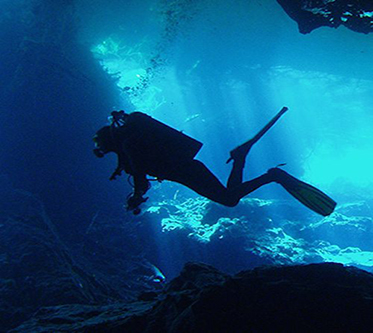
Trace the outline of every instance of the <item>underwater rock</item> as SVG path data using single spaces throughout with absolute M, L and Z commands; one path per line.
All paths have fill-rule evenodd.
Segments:
M 166 256 L 172 270 L 166 270 L 168 277 L 174 277 L 180 270 L 186 261 L 200 260 L 230 274 L 236 273 L 240 270 L 252 268 L 267 264 L 303 264 L 330 261 L 357 266 L 372 272 L 372 236 L 373 225 L 369 205 L 359 202 L 340 205 L 335 213 L 325 218 L 317 216 L 294 201 L 278 200 L 266 200 L 251 198 L 243 199 L 238 206 L 233 209 L 218 205 L 198 196 L 197 198 L 165 200 L 156 206 L 150 207 L 146 215 L 151 223 L 158 226 L 157 232 L 149 231 L 158 241 L 154 252 L 159 252 L 157 246 L 171 245 L 173 251 L 169 251 Z M 147 250 L 145 256 L 152 256 L 151 252 Z M 162 267 L 168 264 L 160 263 Z
M 184 233 L 190 238 L 202 243 L 207 243 L 216 238 L 222 239 L 229 235 L 236 238 L 258 235 L 274 225 L 278 226 L 288 224 L 289 220 L 297 221 L 298 220 L 306 221 L 309 216 L 308 211 L 305 215 L 301 207 L 286 201 L 266 200 L 254 198 L 246 199 L 242 199 L 239 205 L 233 209 L 222 206 L 202 197 L 198 197 L 185 200 L 166 200 L 148 209 L 148 213 L 156 215 L 161 221 L 162 231 L 166 233 L 179 231 Z
M 157 298 L 147 302 L 141 301 L 125 304 L 116 304 L 105 306 L 84 306 L 74 305 L 41 309 L 32 319 L 11 332 L 200 332 L 274 332 L 324 332 L 367 331 L 373 323 L 373 275 L 353 267 L 346 267 L 340 264 L 329 263 L 291 266 L 264 267 L 241 272 L 233 276 L 226 275 L 207 265 L 189 263 L 184 268 L 181 274 L 167 285 L 163 292 L 159 292 Z
M 1 330 L 6 330 L 17 325 L 29 317 L 39 308 L 43 306 L 77 303 L 84 304 L 96 304 L 100 302 L 119 299 L 118 295 L 108 286 L 103 284 L 81 269 L 72 258 L 68 250 L 60 240 L 54 230 L 54 226 L 48 218 L 44 210 L 43 204 L 34 196 L 28 192 L 17 190 L 9 190 L 6 199 L 0 201 L 0 280 L 1 284 L 0 293 L 0 324 Z
M 336 28 L 342 25 L 354 31 L 367 34 L 373 31 L 373 3 L 369 0 L 340 0 L 336 1 L 324 0 L 315 1 L 301 0 L 290 1 L 286 0 L 277 0 L 277 1 L 289 16 L 298 23 L 299 32 L 306 34 L 320 27 L 325 26 Z
M 201 197 L 174 200 L 166 200 L 148 209 L 147 215 L 150 223 L 159 227 L 148 231 L 159 241 L 155 245 L 162 249 L 151 249 L 156 253 L 167 250 L 166 245 L 173 250 L 166 253 L 168 263 L 163 263 L 163 268 L 169 277 L 175 277 L 187 261 L 202 261 L 228 273 L 235 273 L 241 270 L 255 267 L 259 265 L 276 263 L 271 257 L 263 257 L 247 249 L 253 248 L 253 243 L 256 238 L 274 225 L 274 220 L 281 224 L 276 208 L 284 206 L 288 207 L 288 203 L 279 203 L 274 201 L 255 199 L 246 199 L 233 209 L 221 206 Z M 297 209 L 288 209 L 297 216 Z M 146 253 L 146 257 L 151 257 L 153 253 Z
M 201 263 L 186 263 L 183 269 L 178 277 L 174 278 L 171 282 L 167 284 L 164 290 L 168 292 L 191 290 L 198 291 L 203 288 L 206 288 L 212 285 L 219 285 L 225 283 L 229 275 L 223 273 L 218 270 L 212 266 Z
M 347 247 L 356 247 L 364 250 L 373 251 L 373 245 L 372 241 L 373 235 L 373 226 L 372 211 L 367 207 L 361 203 L 341 205 L 337 212 L 328 217 L 304 227 L 303 230 L 304 234 L 308 233 L 310 237 L 321 239 L 337 245 L 342 248 Z
M 162 269 L 158 268 L 158 263 L 155 257 L 157 250 L 157 242 L 155 238 L 152 223 L 146 216 L 139 216 L 135 222 L 126 215 L 119 217 L 111 217 L 104 214 L 97 214 L 88 227 L 77 243 L 70 245 L 70 251 L 74 258 L 85 271 L 89 272 L 98 279 L 107 283 L 120 295 L 122 300 L 125 301 L 136 299 L 139 292 L 143 292 L 150 293 L 163 287 L 165 277 Z
M 321 241 L 314 245 L 314 252 L 325 261 L 334 261 L 348 265 L 353 265 L 359 268 L 373 273 L 373 251 L 364 251 L 359 248 L 355 247 L 351 247 L 341 248 L 336 245 L 331 245 L 330 243 Z

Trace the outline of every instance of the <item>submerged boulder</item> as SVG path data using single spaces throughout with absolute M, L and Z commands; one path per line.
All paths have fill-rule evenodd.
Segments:
M 44 308 L 31 320 L 11 332 L 231 332 L 268 331 L 317 332 L 367 331 L 373 323 L 373 275 L 353 267 L 346 267 L 340 264 L 328 263 L 291 266 L 278 266 L 264 267 L 242 272 L 232 276 L 221 273 L 214 268 L 203 264 L 189 263 L 184 268 L 180 275 L 168 284 L 163 292 L 159 292 L 153 300 L 106 306 L 69 306 Z

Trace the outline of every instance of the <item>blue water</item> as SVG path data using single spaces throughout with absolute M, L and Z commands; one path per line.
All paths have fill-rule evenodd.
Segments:
M 3 51 L 0 55 L 0 105 L 0 180 L 3 186 L 29 191 L 42 201 L 61 238 L 68 244 L 84 244 L 84 237 L 97 227 L 100 220 L 110 220 L 113 225 L 130 222 L 132 226 L 145 224 L 146 235 L 139 236 L 138 252 L 144 236 L 155 248 L 145 253 L 145 259 L 169 276 L 176 276 L 185 260 L 200 260 L 233 271 L 261 264 L 251 253 L 267 259 L 276 257 L 280 263 L 319 261 L 337 261 L 372 269 L 373 243 L 367 235 L 372 231 L 373 173 L 373 120 L 372 37 L 342 28 L 320 28 L 307 35 L 299 34 L 296 23 L 289 18 L 276 1 L 164 1 L 160 0 L 126 1 L 81 0 L 41 4 L 19 1 L 1 1 L 0 30 Z M 134 217 L 122 207 L 131 188 L 124 177 L 114 182 L 107 181 L 116 166 L 115 155 L 98 160 L 92 153 L 94 133 L 106 123 L 111 110 L 141 111 L 200 140 L 204 145 L 197 158 L 202 161 L 225 183 L 231 167 L 225 163 L 231 149 L 250 138 L 284 106 L 290 109 L 254 148 L 248 157 L 244 178 L 251 179 L 279 164 L 286 163 L 285 169 L 299 178 L 319 187 L 338 202 L 337 211 L 327 221 L 302 207 L 268 203 L 294 200 L 279 186 L 272 184 L 260 189 L 250 196 L 263 211 L 251 209 L 249 204 L 233 209 L 216 208 L 212 217 L 203 218 L 207 203 L 190 190 L 173 183 L 153 184 L 142 216 Z M 122 246 L 120 241 L 111 239 L 108 231 L 108 238 L 95 240 L 109 249 Z M 247 242 L 247 234 L 259 240 L 257 249 Z M 303 255 L 308 249 L 314 257 Z M 300 250 L 285 254 L 291 248 Z M 263 228 L 254 226 L 259 220 Z M 344 228 L 348 223 L 356 227 Z M 336 225 L 332 232 L 327 228 Z
M 283 162 L 288 163 L 289 170 L 300 171 L 306 180 L 327 188 L 340 180 L 364 187 L 373 181 L 370 171 L 372 163 L 369 152 L 372 141 L 369 110 L 372 101 L 369 62 L 371 55 L 371 36 L 354 33 L 342 27 L 338 29 L 321 28 L 308 35 L 300 35 L 296 26 L 275 2 L 265 1 L 254 1 L 249 4 L 235 0 L 234 5 L 218 1 L 213 3 L 188 2 L 187 10 L 174 13 L 171 19 L 152 3 L 146 8 L 128 4 L 131 18 L 135 17 L 144 22 L 139 29 L 133 21 L 121 22 L 120 27 L 93 44 L 92 51 L 110 73 L 120 73 L 119 87 L 135 87 L 143 78 L 150 79 L 149 85 L 138 94 L 128 94 L 134 109 L 142 110 L 198 138 L 206 144 L 199 157 L 212 167 L 220 177 L 224 178 L 228 172 L 223 162 L 229 150 L 252 135 L 278 110 L 285 104 L 291 110 L 282 121 L 256 148 L 249 163 L 251 174 L 257 174 L 264 169 Z M 150 59 L 161 50 L 162 63 L 146 75 Z M 166 38 L 163 29 L 170 26 L 177 31 Z M 97 28 L 96 22 L 85 28 L 87 35 Z M 175 10 L 186 9 L 176 5 Z

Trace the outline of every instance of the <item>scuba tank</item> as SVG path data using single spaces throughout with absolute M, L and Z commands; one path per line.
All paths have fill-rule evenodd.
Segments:
M 144 171 L 150 175 L 161 176 L 154 173 L 164 170 L 166 166 L 180 161 L 192 159 L 197 155 L 203 144 L 197 140 L 141 112 L 135 112 L 128 114 L 122 113 L 122 123 L 117 122 L 117 129 L 115 132 L 116 141 L 122 143 L 127 153 L 135 161 L 137 165 L 145 167 Z

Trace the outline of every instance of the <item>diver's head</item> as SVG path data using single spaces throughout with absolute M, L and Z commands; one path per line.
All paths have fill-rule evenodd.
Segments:
M 112 130 L 110 126 L 106 126 L 97 131 L 97 132 L 93 138 L 94 144 L 95 142 L 95 148 L 93 151 L 96 156 L 100 158 L 104 157 L 104 155 L 110 152 L 115 152 L 115 148 L 116 146 L 113 140 L 112 134 Z

